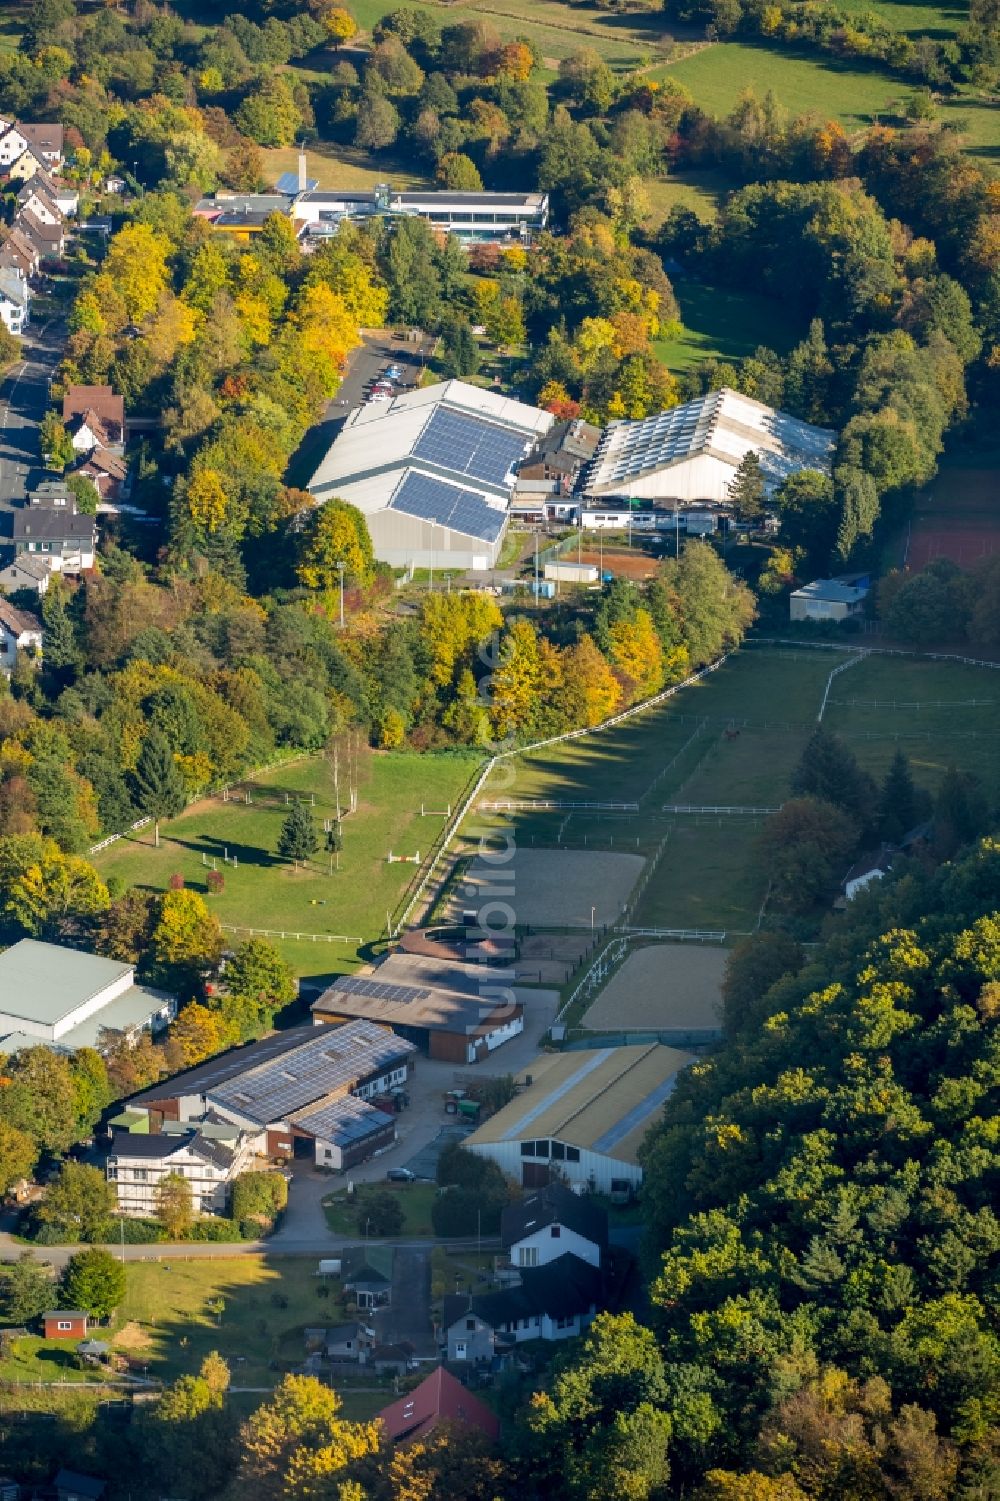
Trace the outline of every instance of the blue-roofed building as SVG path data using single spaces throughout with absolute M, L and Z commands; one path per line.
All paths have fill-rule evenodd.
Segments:
M 349 417 L 308 484 L 318 503 L 336 497 L 357 506 L 366 516 L 376 557 L 394 567 L 485 570 L 495 566 L 507 523 L 510 502 L 519 468 L 554 421 L 548 412 L 453 379 L 357 409 Z

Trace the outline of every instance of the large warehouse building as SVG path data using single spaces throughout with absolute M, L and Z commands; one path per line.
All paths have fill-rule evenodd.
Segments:
M 0 1051 L 6 1055 L 39 1043 L 68 1052 L 84 1047 L 95 1048 L 124 1036 L 134 1038 L 142 1031 L 156 1032 L 168 1024 L 176 1013 L 176 998 L 135 982 L 135 965 L 54 944 L 24 938 L 0 954 Z
M 637 1159 L 639 1145 L 674 1088 L 679 1072 L 692 1061 L 688 1054 L 658 1044 L 572 1051 L 537 1058 L 517 1097 L 480 1126 L 463 1144 L 469 1149 L 497 1163 L 505 1173 L 529 1188 L 542 1186 L 555 1176 L 585 1186 L 596 1192 L 616 1195 L 635 1191 L 642 1182 L 642 1170 Z
M 807 468 L 829 473 L 837 434 L 831 430 L 817 427 L 725 388 L 639 421 L 612 423 L 605 431 L 582 485 L 586 497 L 626 497 L 687 503 L 725 500 L 738 466 L 749 451 L 757 452 L 768 490 L 776 488 L 789 474 Z
M 396 567 L 484 570 L 494 567 L 504 536 L 517 467 L 554 420 L 547 412 L 454 379 L 353 410 L 307 486 L 318 502 L 337 497 L 357 507 L 365 515 L 377 559 Z
M 378 974 L 341 977 L 313 1003 L 312 1012 L 316 1022 L 344 1021 L 355 1017 L 387 1026 L 432 1058 L 464 1064 L 475 1063 L 523 1030 L 523 1006 L 517 1001 L 480 1000 L 473 995 L 434 986 L 398 984 L 381 980 Z
M 128 1101 L 128 1124 L 132 1130 L 160 1132 L 168 1122 L 230 1122 L 252 1137 L 255 1152 L 272 1160 L 311 1156 L 317 1164 L 339 1170 L 355 1165 L 395 1139 L 395 1119 L 369 1102 L 405 1085 L 415 1048 L 412 1043 L 369 1021 L 355 1020 L 344 1026 L 319 1030 L 308 1024 L 229 1053 L 150 1087 Z

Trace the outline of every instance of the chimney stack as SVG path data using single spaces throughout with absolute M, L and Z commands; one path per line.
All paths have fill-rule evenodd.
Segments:
M 298 189 L 299 193 L 304 193 L 307 189 L 307 162 L 306 153 L 303 149 L 298 156 Z

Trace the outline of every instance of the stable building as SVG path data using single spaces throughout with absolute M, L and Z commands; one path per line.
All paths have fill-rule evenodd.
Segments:
M 532 1064 L 530 1074 L 519 1077 L 519 1094 L 464 1141 L 466 1148 L 497 1163 L 505 1174 L 529 1188 L 542 1187 L 555 1177 L 616 1198 L 627 1198 L 638 1190 L 643 1176 L 637 1153 L 646 1132 L 657 1121 L 682 1069 L 692 1061 L 689 1055 L 656 1043 L 647 1045 L 563 1052 L 540 1057 Z
M 141 1092 L 128 1101 L 129 1113 L 145 1118 L 146 1130 L 158 1135 L 171 1131 L 171 1123 L 200 1124 L 207 1120 L 230 1122 L 246 1134 L 255 1153 L 276 1162 L 305 1157 L 337 1171 L 356 1165 L 395 1140 L 395 1118 L 372 1102 L 404 1087 L 416 1046 L 367 1020 L 355 1020 L 344 1026 L 320 1030 L 310 1025 L 301 1026 L 205 1063 Z
M 487 570 L 495 567 L 507 525 L 509 507 L 518 469 L 538 439 L 552 425 L 552 414 L 454 379 L 357 408 L 349 416 L 307 486 L 318 503 L 335 497 L 354 505 L 365 515 L 376 558 L 394 567 Z
M 679 502 L 726 501 L 739 465 L 749 452 L 756 453 L 769 494 L 791 474 L 807 468 L 830 474 L 836 433 L 805 422 L 725 387 L 644 419 L 610 423 L 581 483 L 584 494 L 591 499 L 607 496 Z
M 474 1064 L 523 1031 L 523 1006 L 510 992 L 499 1005 L 496 999 L 481 999 L 474 995 L 433 986 L 397 984 L 381 980 L 378 973 L 340 977 L 312 1005 L 313 1018 L 317 1023 L 345 1021 L 357 1017 L 390 1029 L 431 1058 L 463 1064 Z
M 7 1054 L 39 1043 L 70 1052 L 83 1047 L 95 1048 L 123 1036 L 135 1038 L 143 1031 L 158 1032 L 176 1015 L 176 998 L 135 982 L 134 965 L 54 944 L 24 938 L 0 954 L 0 1052 Z

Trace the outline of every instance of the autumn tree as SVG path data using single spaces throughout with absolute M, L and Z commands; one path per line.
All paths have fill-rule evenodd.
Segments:
M 252 938 L 237 948 L 226 964 L 224 977 L 225 989 L 220 1005 L 223 1015 L 238 1029 L 241 1040 L 250 1040 L 261 1035 L 271 1027 L 276 1013 L 293 1002 L 298 994 L 298 986 L 291 968 L 271 943 L 262 938 Z
M 222 951 L 222 935 L 218 920 L 209 910 L 200 894 L 190 890 L 164 892 L 160 902 L 159 916 L 152 935 L 151 962 L 167 988 L 184 997 L 195 993 L 200 989 L 204 974 L 217 966 Z
M 72 440 L 63 422 L 56 412 L 50 410 L 45 413 L 39 427 L 39 438 L 42 454 L 47 468 L 60 473 L 75 460 L 76 454 Z
M 338 587 L 341 576 L 341 565 L 348 580 L 362 588 L 368 588 L 373 582 L 375 569 L 373 548 L 364 515 L 355 507 L 338 499 L 332 499 L 315 507 L 303 530 L 298 575 L 302 583 L 309 588 L 329 592 Z
M 270 1399 L 248 1418 L 241 1431 L 242 1481 L 262 1501 L 278 1501 L 284 1497 L 330 1493 L 335 1485 L 341 1487 L 340 1495 L 355 1497 L 360 1492 L 344 1490 L 357 1466 L 381 1448 L 381 1429 L 378 1423 L 354 1423 L 340 1416 L 341 1400 L 334 1391 L 312 1376 L 286 1375 Z
M 663 1360 L 652 1332 L 637 1324 L 632 1315 L 599 1314 L 588 1331 L 579 1350 L 559 1363 L 549 1390 L 533 1394 L 527 1422 L 534 1441 L 531 1454 L 541 1473 L 551 1475 L 551 1493 L 586 1501 L 603 1501 L 607 1497 L 625 1495 L 643 1501 L 661 1492 L 669 1476 L 668 1449 L 672 1423 L 665 1409 L 667 1394 Z
M 17 1261 L 5 1267 L 0 1278 L 0 1304 L 5 1322 L 15 1326 L 30 1326 L 52 1307 L 55 1293 L 51 1271 L 40 1264 L 33 1251 L 27 1250 L 22 1252 Z
M 0 1120 L 29 1137 L 39 1149 L 54 1153 L 65 1152 L 76 1139 L 76 1116 L 72 1075 L 67 1057 L 41 1044 L 20 1049 L 8 1062 L 0 1079 Z
M 358 23 L 347 9 L 339 6 L 334 6 L 328 10 L 324 10 L 322 14 L 322 24 L 328 36 L 333 43 L 335 50 L 339 50 L 344 43 L 351 40 L 358 32 Z
M 170 1063 L 178 1069 L 191 1067 L 219 1052 L 236 1040 L 235 1029 L 229 1026 L 223 1013 L 196 1002 L 192 1002 L 182 1008 L 169 1029 L 165 1050 Z
M 171 248 L 169 240 L 146 223 L 127 224 L 112 237 L 101 269 L 102 279 L 110 283 L 123 301 L 127 317 L 132 323 L 140 323 L 154 312 L 168 285 L 168 264 Z
M 0 1117 L 0 1194 L 6 1194 L 20 1180 L 30 1178 L 38 1157 L 38 1149 L 33 1138 L 28 1132 L 13 1125 L 6 1119 Z
M 158 1185 L 156 1199 L 156 1213 L 171 1241 L 183 1240 L 194 1222 L 194 1214 L 192 1188 L 190 1181 L 177 1171 L 165 1174 Z
M 858 841 L 858 826 L 841 807 L 815 796 L 799 796 L 787 800 L 778 812 L 770 815 L 757 841 L 757 847 L 774 903 L 791 912 L 806 912 L 830 892 L 835 883 L 845 874 Z
M 491 710 L 495 734 L 499 739 L 523 737 L 533 722 L 541 679 L 541 668 L 538 635 L 531 621 L 523 618 L 514 618 L 509 622 L 501 641 L 498 661 L 491 682 Z

